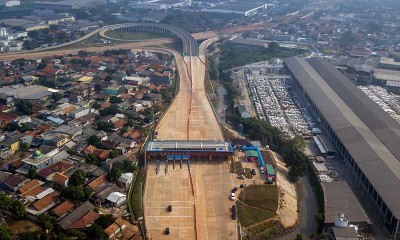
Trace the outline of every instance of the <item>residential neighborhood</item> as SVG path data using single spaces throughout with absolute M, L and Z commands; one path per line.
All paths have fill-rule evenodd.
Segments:
M 139 239 L 137 226 L 131 225 L 127 202 L 130 187 L 138 170 L 139 153 L 151 127 L 162 109 L 166 107 L 165 101 L 170 101 L 175 93 L 173 85 L 175 77 L 175 66 L 171 55 L 157 54 L 146 52 L 136 52 L 121 49 L 99 53 L 81 52 L 77 55 L 47 57 L 40 59 L 20 59 L 10 62 L 0 61 L 1 101 L 0 123 L 3 130 L 0 134 L 0 154 L 1 160 L 0 189 L 5 193 L 0 197 L 19 202 L 25 216 L 33 221 L 44 216 L 54 219 L 54 227 L 63 231 L 82 230 L 88 234 L 100 226 L 107 235 L 107 239 Z M 108 224 L 100 225 L 101 219 L 107 217 L 113 220 Z

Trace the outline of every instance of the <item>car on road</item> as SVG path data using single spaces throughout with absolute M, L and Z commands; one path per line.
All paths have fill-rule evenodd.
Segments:
M 235 199 L 235 193 L 232 192 L 230 196 L 230 198 L 233 202 Z
M 235 193 L 238 189 L 239 188 L 235 187 L 231 190 L 231 193 Z
M 237 218 L 236 205 L 232 205 L 231 209 L 231 213 L 232 215 L 231 214 L 232 219 L 236 219 Z
M 256 170 L 254 169 L 252 169 L 251 172 L 252 175 L 256 175 Z

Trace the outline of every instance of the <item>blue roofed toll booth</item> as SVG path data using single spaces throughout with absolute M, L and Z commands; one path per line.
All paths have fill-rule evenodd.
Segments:
M 151 141 L 146 145 L 145 152 L 145 164 L 152 160 L 158 161 L 163 160 L 168 160 L 172 161 L 181 160 L 202 160 L 202 161 L 206 160 L 210 161 L 217 160 L 231 160 L 234 153 L 234 149 L 233 145 L 229 142 L 220 141 L 200 140 L 163 140 L 161 141 Z

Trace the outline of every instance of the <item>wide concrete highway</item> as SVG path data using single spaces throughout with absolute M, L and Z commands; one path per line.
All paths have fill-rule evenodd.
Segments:
M 223 140 L 224 138 L 219 124 L 205 93 L 204 81 L 205 77 L 205 56 L 203 50 L 199 56 L 185 56 L 183 64 L 178 64 L 178 69 L 180 76 L 180 90 L 175 99 L 157 127 L 158 135 L 158 140 Z M 205 49 L 201 45 L 199 49 Z M 207 41 L 202 44 L 208 44 Z

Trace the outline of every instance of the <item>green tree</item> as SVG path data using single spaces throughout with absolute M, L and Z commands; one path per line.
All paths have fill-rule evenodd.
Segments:
M 19 240 L 39 240 L 39 237 L 38 239 L 37 233 L 33 232 L 25 232 L 21 234 L 19 238 Z
M 42 214 L 37 218 L 37 222 L 43 229 L 48 230 L 52 230 L 55 223 L 57 223 L 57 219 L 54 217 L 47 214 Z
M 119 97 L 115 96 L 111 96 L 109 100 L 111 102 L 109 103 L 115 104 L 123 102 L 121 101 L 123 100 Z
M 101 142 L 101 140 L 98 136 L 94 135 L 91 135 L 87 140 L 88 144 L 95 145 Z
M 102 130 L 108 132 L 109 132 L 113 131 L 114 125 L 112 123 L 108 122 L 103 122 L 99 121 L 98 123 L 97 121 L 97 128 L 98 130 Z
M 13 214 L 13 215 L 19 219 L 25 218 L 27 214 L 25 206 L 20 201 L 16 200 L 12 202 L 11 207 L 11 211 Z
M 305 239 L 303 235 L 301 234 L 297 234 L 296 238 L 294 239 L 297 240 L 304 240 Z
M 75 202 L 84 201 L 85 201 L 89 200 L 90 196 L 91 196 L 92 192 L 91 188 L 87 186 L 83 187 L 81 186 L 69 186 L 65 188 L 64 188 L 62 192 L 61 191 L 61 196 L 66 199 L 68 199 Z
M 123 172 L 120 168 L 116 167 L 113 166 L 111 170 L 107 175 L 107 179 L 110 181 L 117 181 L 119 178 L 123 173 Z
M 104 229 L 108 227 L 113 223 L 114 223 L 114 218 L 112 214 L 108 214 L 104 215 L 100 215 L 100 216 L 94 223 L 99 225 L 100 226 Z
M 27 142 L 26 142 L 22 144 L 22 151 L 26 152 L 27 151 L 29 150 L 30 146 L 31 145 Z
M 87 155 L 86 156 L 86 162 L 90 164 L 98 164 L 99 162 L 99 160 L 95 154 L 91 153 Z
M 0 193 L 0 209 L 3 209 L 4 210 L 8 208 L 10 203 L 10 198 L 4 193 Z
M 10 240 L 14 239 L 13 236 L 12 232 L 9 228 L 1 226 L 0 227 L 0 239 L 3 240 Z
M 28 177 L 32 179 L 34 179 L 36 177 L 37 171 L 35 168 L 30 168 L 28 172 Z
M 69 179 L 69 185 L 75 186 L 79 186 L 84 184 L 86 179 L 85 172 L 81 169 L 79 169 L 72 173 L 72 174 L 70 178 Z
M 51 98 L 52 98 L 54 102 L 56 102 L 63 98 L 63 95 L 57 92 L 53 92 L 51 96 Z
M 109 153 L 109 157 L 112 158 L 114 158 L 118 155 L 116 151 L 115 150 L 111 150 Z
M 108 236 L 105 232 L 104 230 L 100 225 L 96 224 L 92 224 L 89 228 L 87 232 L 87 235 L 89 239 L 106 240 L 108 240 Z
M 18 125 L 12 122 L 8 123 L 3 127 L 4 132 L 5 131 L 13 131 L 18 130 Z
M 94 86 L 94 88 L 97 93 L 102 91 L 102 85 L 98 83 L 97 82 Z
M 101 104 L 97 102 L 94 102 L 92 106 L 94 109 L 100 109 L 101 108 Z
M 17 110 L 22 113 L 26 115 L 28 115 L 32 114 L 32 110 L 33 106 L 31 102 L 20 99 L 18 99 L 15 104 Z
M 55 240 L 72 240 L 72 238 L 68 237 L 62 233 L 57 233 L 59 234 L 54 234 L 52 239 Z

